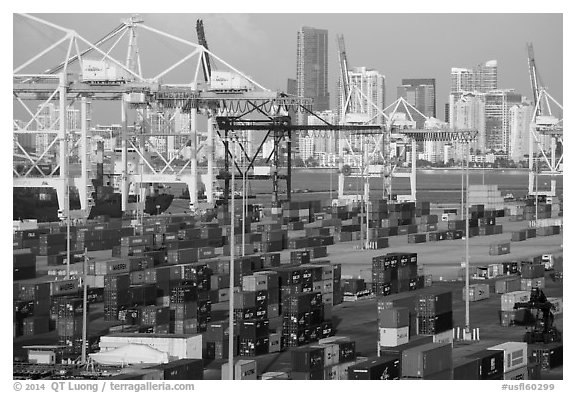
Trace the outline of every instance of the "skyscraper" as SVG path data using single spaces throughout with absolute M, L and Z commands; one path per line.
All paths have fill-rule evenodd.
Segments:
M 486 118 L 485 122 L 486 132 L 486 150 L 502 151 L 508 154 L 510 153 L 510 123 L 509 125 L 510 115 L 509 111 L 511 107 L 522 102 L 522 98 L 520 94 L 516 93 L 511 89 L 506 90 L 497 90 L 491 91 L 485 94 L 485 114 Z
M 472 69 L 464 68 L 451 68 L 451 93 L 456 93 L 469 91 L 486 92 L 498 89 L 497 66 L 497 60 L 490 60 L 483 64 L 478 65 Z
M 397 88 L 397 96 L 398 98 L 402 97 L 412 105 L 426 117 L 436 117 L 436 104 L 435 83 L 435 79 L 402 79 L 402 85 Z M 418 115 L 412 114 L 413 118 L 416 120 L 418 129 L 424 126 L 425 119 Z
M 358 89 L 353 89 L 350 96 L 350 100 L 347 113 L 351 114 L 349 115 L 348 120 L 371 124 L 383 124 L 384 119 L 381 112 L 385 107 L 385 76 L 374 70 L 363 67 L 355 67 L 350 71 L 348 71 L 350 86 L 354 86 Z M 339 92 L 338 114 L 343 113 L 345 103 L 343 95 Z
M 525 155 L 529 154 L 529 144 L 531 140 L 530 129 L 531 118 L 534 110 L 534 107 L 525 103 L 513 105 L 509 110 L 510 116 L 510 147 L 509 158 L 516 162 L 522 161 Z
M 464 93 L 454 104 L 454 116 L 451 123 L 451 127 L 458 129 L 473 129 L 478 130 L 478 136 L 476 141 L 471 144 L 472 149 L 484 152 L 486 145 L 485 109 L 484 97 L 482 94 Z
M 298 96 L 310 98 L 314 99 L 313 108 L 314 111 L 321 111 L 328 110 L 330 105 L 328 86 L 328 31 L 309 27 L 302 27 L 297 34 L 297 92 Z M 305 121 L 305 116 L 299 112 L 298 121 L 302 125 Z
M 294 96 L 298 95 L 297 82 L 297 80 L 296 79 L 288 78 L 287 81 L 287 88 L 286 93 L 290 95 L 294 95 Z

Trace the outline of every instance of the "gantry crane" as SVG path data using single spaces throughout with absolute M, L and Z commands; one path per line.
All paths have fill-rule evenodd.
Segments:
M 534 99 L 534 109 L 530 125 L 530 132 L 531 136 L 529 146 L 529 195 L 534 195 L 538 194 L 552 196 L 556 196 L 556 179 L 552 178 L 549 190 L 545 190 L 539 189 L 537 181 L 540 170 L 540 162 L 543 160 L 548 168 L 548 174 L 552 176 L 561 176 L 563 173 L 563 119 L 556 116 L 552 110 L 554 104 L 560 112 L 563 112 L 563 106 L 558 103 L 547 91 L 537 70 L 532 42 L 527 44 L 529 73 L 532 91 Z M 549 153 L 544 145 L 547 138 L 550 142 Z M 558 142 L 560 145 L 561 151 L 559 159 L 557 158 Z M 535 157 L 534 145 L 536 144 L 538 157 Z
M 277 115 L 281 111 L 311 107 L 311 99 L 290 97 L 267 89 L 204 47 L 145 25 L 140 18 L 130 18 L 99 42 L 108 43 L 115 39 L 111 48 L 103 48 L 91 43 L 77 33 L 34 16 L 23 14 L 23 18 L 63 33 L 64 37 L 13 70 L 13 91 L 15 102 L 21 104 L 30 119 L 22 123 L 14 121 L 14 139 L 15 153 L 26 157 L 31 166 L 22 172 L 14 168 L 14 187 L 51 187 L 57 189 L 58 201 L 63 217 L 85 218 L 89 215 L 90 175 L 88 152 L 88 122 L 86 107 L 90 101 L 109 100 L 121 102 L 121 176 L 122 211 L 129 212 L 128 196 L 130 184 L 153 183 L 186 183 L 190 191 L 190 205 L 193 210 L 198 207 L 197 182 L 200 176 L 197 164 L 197 152 L 206 147 L 209 161 L 207 178 L 214 179 L 214 168 L 215 116 L 237 116 L 255 111 Z M 155 76 L 143 77 L 135 27 L 186 46 L 191 51 Z M 210 83 L 199 83 L 199 69 L 207 64 L 205 54 L 229 70 L 231 77 L 241 78 L 247 89 L 222 92 L 211 88 Z M 80 101 L 82 108 L 79 149 L 83 152 L 78 156 L 82 166 L 81 174 L 70 174 L 68 170 L 68 142 L 73 131 L 67 128 L 66 109 Z M 97 55 L 123 77 L 115 80 L 87 80 L 82 73 L 88 54 Z M 44 152 L 37 159 L 30 155 L 15 136 L 27 133 L 56 135 Z M 38 59 L 64 42 L 68 44 L 68 50 L 62 64 L 45 72 L 25 72 L 32 68 L 38 69 Z M 38 131 L 33 130 L 43 109 L 56 100 L 60 103 L 58 117 L 51 125 Z M 160 83 L 172 70 L 192 61 L 188 83 Z M 42 171 L 42 164 L 48 150 L 58 145 L 59 163 L 48 172 Z M 153 138 L 174 138 L 176 153 L 171 157 L 159 149 Z M 78 187 L 82 197 L 80 211 L 70 211 L 68 192 L 70 186 Z M 117 60 L 112 51 L 127 34 L 129 40 L 126 61 Z M 207 117 L 207 137 L 205 143 L 198 143 L 198 116 Z M 173 125 L 176 113 L 184 113 L 191 119 L 185 129 L 176 132 Z M 152 130 L 146 118 L 147 110 L 164 119 L 158 130 Z M 141 170 L 128 171 L 128 150 L 139 156 Z M 188 146 L 190 147 L 190 157 L 181 167 L 174 164 L 176 157 Z M 150 152 L 156 154 L 162 162 L 159 168 L 150 159 Z M 37 111 L 29 106 L 38 100 L 44 101 Z M 208 200 L 213 197 L 210 180 L 207 185 Z

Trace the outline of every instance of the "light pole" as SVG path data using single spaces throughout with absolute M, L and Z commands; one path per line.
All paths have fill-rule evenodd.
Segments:
M 462 161 L 461 180 L 461 214 L 460 214 L 462 221 L 464 218 L 464 154 L 462 154 Z M 463 150 L 463 145 L 462 148 Z
M 468 218 L 469 202 L 469 159 L 470 141 L 467 145 L 466 158 L 466 186 L 465 219 L 465 264 L 465 272 L 466 276 L 465 279 L 466 291 L 465 298 L 466 302 L 465 315 L 465 326 L 466 334 L 469 338 L 470 334 L 470 307 L 469 278 L 469 222 Z
M 82 345 L 81 358 L 82 364 L 86 364 L 86 360 L 87 328 L 87 280 L 88 268 L 87 263 L 88 261 L 87 248 L 84 248 L 83 271 L 83 312 L 82 319 L 83 317 L 82 341 Z
M 538 208 L 539 204 L 538 197 L 538 184 L 539 164 L 539 155 L 537 155 L 535 160 L 534 160 L 536 168 L 535 169 L 535 215 L 536 227 L 538 227 Z
M 231 196 L 231 214 L 230 249 L 230 256 L 229 297 L 229 330 L 228 365 L 229 367 L 228 372 L 230 380 L 234 380 L 234 369 L 233 342 L 234 344 L 233 333 L 234 307 L 234 267 L 235 245 L 234 217 L 235 201 L 234 192 L 235 194 L 235 151 L 234 138 L 232 138 L 228 141 L 232 143 L 232 167 Z
M 246 181 L 245 154 L 242 154 L 242 184 L 243 182 L 242 189 L 242 256 L 246 255 L 245 254 L 245 223 L 247 214 L 246 195 Z M 244 141 L 246 140 L 244 137 Z
M 333 168 L 330 161 L 330 164 L 330 187 L 329 194 L 330 204 L 332 204 L 332 176 Z

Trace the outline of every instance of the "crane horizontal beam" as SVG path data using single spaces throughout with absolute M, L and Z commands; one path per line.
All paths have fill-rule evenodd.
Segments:
M 333 125 L 329 124 L 313 125 L 292 125 L 289 117 L 282 117 L 271 120 L 240 120 L 229 117 L 217 117 L 216 121 L 220 129 L 237 130 L 286 130 L 299 131 L 318 130 L 341 131 L 366 131 L 373 130 L 382 133 L 382 126 L 378 125 Z
M 444 130 L 408 129 L 406 130 L 397 130 L 394 132 L 399 133 L 416 140 L 417 141 L 445 141 L 468 142 L 475 140 L 478 135 L 478 130 Z

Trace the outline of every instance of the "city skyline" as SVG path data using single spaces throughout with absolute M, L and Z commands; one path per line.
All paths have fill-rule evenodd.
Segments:
M 452 14 L 285 14 L 140 14 L 148 25 L 196 43 L 196 35 L 192 26 L 195 19 L 203 19 L 209 44 L 212 51 L 266 87 L 275 90 L 286 91 L 286 79 L 296 79 L 296 32 L 305 26 L 328 30 L 328 89 L 330 96 L 330 108 L 335 110 L 337 98 L 335 89 L 338 72 L 336 34 L 344 34 L 350 68 L 363 66 L 376 70 L 385 76 L 387 85 L 386 102 L 394 102 L 396 87 L 401 85 L 401 79 L 436 78 L 437 111 L 447 102 L 450 89 L 450 72 L 453 67 L 472 68 L 491 59 L 498 60 L 498 88 L 512 88 L 524 96 L 531 97 L 527 63 L 526 42 L 533 42 L 538 69 L 551 94 L 562 101 L 562 14 L 458 14 L 458 19 Z M 75 30 L 89 40 L 95 41 L 114 28 L 127 14 L 45 14 L 36 16 Z M 19 34 L 25 32 L 27 36 L 43 33 L 40 47 L 61 37 L 49 28 L 27 31 L 21 17 L 14 15 L 14 64 L 19 64 L 29 58 L 33 49 L 18 41 Z M 473 32 L 490 25 L 488 32 L 466 34 L 465 45 L 455 32 L 460 28 Z M 144 58 L 144 72 L 154 69 L 155 59 Z M 408 35 L 400 32 L 407 24 L 416 31 Z M 395 40 L 371 40 L 377 37 L 389 37 L 393 33 Z M 232 46 L 228 38 L 233 34 L 238 38 Z M 530 27 L 535 23 L 543 27 L 536 32 Z M 417 33 L 433 27 L 425 36 Z M 449 42 L 442 34 L 451 31 Z M 147 44 L 141 39 L 143 56 Z M 364 29 L 351 29 L 361 24 Z M 181 56 L 178 48 L 170 48 Z M 44 63 L 48 68 L 53 63 Z M 92 23 L 85 23 L 88 17 Z

